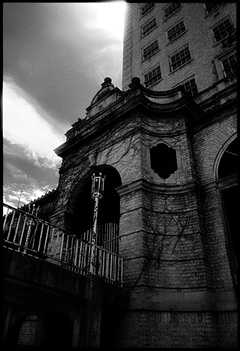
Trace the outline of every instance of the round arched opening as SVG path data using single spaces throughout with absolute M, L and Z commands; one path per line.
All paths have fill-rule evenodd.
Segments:
M 92 174 L 101 172 L 105 176 L 103 197 L 99 201 L 97 227 L 97 245 L 101 246 L 109 250 L 116 252 L 118 251 L 119 215 L 120 217 L 120 199 L 118 194 L 116 188 L 121 185 L 121 179 L 117 170 L 111 166 L 105 165 L 92 167 L 90 171 L 77 185 L 73 190 L 65 215 L 65 227 L 68 232 L 75 234 L 84 241 L 90 242 L 92 238 L 94 207 L 94 200 L 91 193 L 92 183 Z
M 237 274 L 239 267 L 239 256 L 236 249 L 240 246 L 239 228 L 238 230 L 239 222 L 238 218 L 239 216 L 239 203 L 240 193 L 238 175 L 238 166 L 240 159 L 240 147 L 239 140 L 235 139 L 227 148 L 223 154 L 220 160 L 218 168 L 218 182 L 222 200 L 224 219 L 225 224 L 226 240 L 227 251 L 231 268 L 233 279 L 235 284 L 237 284 Z

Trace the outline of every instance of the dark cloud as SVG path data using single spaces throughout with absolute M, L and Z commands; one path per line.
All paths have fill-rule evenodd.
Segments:
M 121 51 L 114 60 L 109 49 L 104 55 L 100 54 L 101 50 L 116 44 L 116 40 L 107 36 L 103 37 L 96 31 L 87 30 L 84 26 L 84 20 L 89 11 L 85 5 L 79 13 L 79 20 L 78 24 L 71 4 L 44 3 L 5 3 L 4 8 L 4 75 L 12 77 L 18 85 L 37 101 L 56 121 L 56 128 L 60 128 L 61 123 L 68 129 L 71 123 L 76 120 L 79 116 L 84 117 L 86 109 L 104 77 L 100 78 L 96 71 L 101 64 L 105 66 L 106 75 L 116 74 L 116 66 L 120 66 L 121 58 Z
M 6 196 L 17 194 L 23 188 L 25 192 L 29 191 L 29 195 L 31 195 L 31 190 L 42 189 L 48 188 L 49 189 L 57 187 L 58 173 L 58 167 L 46 167 L 43 162 L 44 160 L 39 159 L 39 165 L 36 164 L 36 161 L 26 156 L 25 151 L 21 146 L 12 144 L 8 141 L 4 139 L 4 146 L 3 171 L 3 185 L 6 190 Z

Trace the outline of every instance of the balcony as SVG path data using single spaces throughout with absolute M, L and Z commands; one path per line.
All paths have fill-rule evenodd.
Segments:
M 95 245 L 88 241 L 84 241 L 76 236 L 66 232 L 60 228 L 56 227 L 32 214 L 31 214 L 3 203 L 3 247 L 34 258 L 38 260 L 45 260 L 59 266 L 60 269 L 64 269 L 73 272 L 82 276 L 90 276 L 101 279 L 112 285 L 122 286 L 123 282 L 123 259 L 117 253 L 97 245 Z

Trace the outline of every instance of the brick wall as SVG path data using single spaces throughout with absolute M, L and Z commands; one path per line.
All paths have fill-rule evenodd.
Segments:
M 119 338 L 116 345 L 120 347 L 128 346 L 129 347 L 153 347 L 157 348 L 162 347 L 186 348 L 209 347 L 223 347 L 228 348 L 237 346 L 235 336 L 237 331 L 236 326 L 237 314 L 230 312 L 224 312 L 216 314 L 211 312 L 174 312 L 144 311 L 139 310 L 130 312 L 123 321 L 119 330 Z M 231 327 L 233 324 L 235 327 Z
M 217 161 L 219 158 L 219 153 L 222 149 L 223 145 L 236 134 L 236 116 L 230 115 L 230 116 L 197 132 L 193 138 L 193 149 L 196 162 L 196 168 L 199 181 L 203 223 L 204 227 L 204 251 L 207 259 L 208 275 L 208 282 L 209 286 L 221 289 L 232 289 L 232 280 L 229 263 L 226 250 L 226 241 L 224 223 L 224 217 L 220 191 L 217 185 Z

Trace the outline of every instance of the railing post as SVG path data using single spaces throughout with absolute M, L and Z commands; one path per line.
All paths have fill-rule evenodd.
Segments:
M 64 233 L 62 233 L 61 243 L 60 250 L 60 255 L 59 260 L 62 261 L 63 248 L 64 240 Z
M 20 213 L 18 218 L 17 225 L 15 230 L 14 239 L 13 237 L 13 242 L 15 242 L 17 237 L 18 229 L 21 217 L 21 213 Z
M 12 217 L 10 223 L 10 225 L 8 230 L 7 241 L 9 240 L 11 232 L 12 226 L 14 219 L 15 215 L 15 211 L 12 212 Z
M 44 223 L 42 223 L 41 226 L 41 231 L 39 239 L 38 248 L 37 250 L 39 251 L 41 246 L 41 242 L 43 233 L 43 229 Z
M 25 215 L 22 231 L 20 236 L 19 245 L 19 250 L 21 250 L 22 243 L 25 229 L 27 219 Z
M 43 253 L 45 256 L 46 253 L 47 243 L 49 235 L 50 230 L 50 226 L 48 226 L 47 229 L 45 240 L 43 249 Z M 53 231 L 54 233 L 54 228 Z

